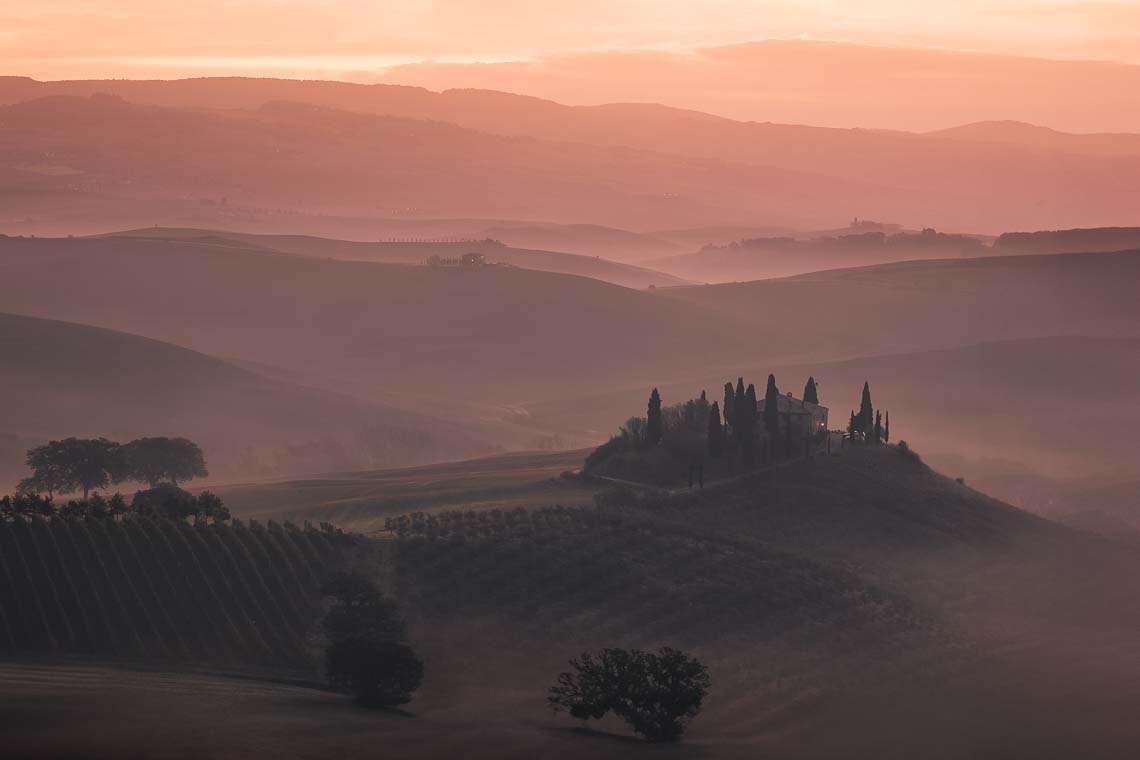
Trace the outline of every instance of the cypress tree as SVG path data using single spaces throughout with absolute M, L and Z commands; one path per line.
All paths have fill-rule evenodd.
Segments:
M 865 381 L 863 390 L 858 418 L 859 428 L 865 438 L 871 438 L 874 421 L 874 410 L 872 404 L 869 388 L 869 384 Z
M 663 436 L 663 422 L 661 408 L 661 399 L 657 388 L 653 388 L 648 403 L 647 412 L 646 441 L 649 446 L 655 446 L 660 442 Z
M 881 411 L 877 411 L 875 417 L 873 437 L 873 443 L 878 444 L 882 441 L 883 435 L 882 415 Z
M 769 374 L 765 395 L 764 424 L 771 442 L 775 441 L 779 431 L 779 400 L 780 394 L 776 384 L 774 374 Z
M 734 392 L 731 382 L 727 382 L 724 387 L 723 416 L 725 431 L 727 437 L 729 429 L 735 431 L 734 408 Z
M 708 449 L 711 456 L 715 457 L 719 457 L 723 451 L 724 447 L 724 430 L 722 426 L 719 406 L 717 402 L 713 402 L 712 406 L 709 413 L 707 443 Z
M 885 417 L 885 422 L 883 434 L 883 441 L 888 444 L 890 439 L 889 422 L 889 411 L 887 411 Z
M 809 376 L 804 388 L 803 401 L 814 404 L 819 404 L 817 387 L 813 377 Z
M 847 431 L 850 438 L 855 438 L 856 434 L 860 433 L 858 421 L 853 410 L 850 413 L 849 424 L 848 422 Z
M 757 414 L 757 404 L 756 391 L 753 384 L 749 384 L 745 392 L 744 401 L 744 411 L 741 416 L 744 421 L 744 431 L 742 436 L 746 447 L 751 450 L 755 435 L 755 425 Z

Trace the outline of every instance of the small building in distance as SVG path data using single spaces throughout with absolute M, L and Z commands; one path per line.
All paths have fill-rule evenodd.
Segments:
M 484 254 L 476 252 L 468 252 L 459 257 L 446 257 L 438 255 L 433 255 L 428 258 L 425 263 L 429 266 L 436 267 L 481 267 L 487 265 L 486 258 Z
M 786 434 L 787 426 L 791 426 L 791 438 L 799 440 L 812 437 L 820 431 L 828 431 L 828 407 L 794 398 L 791 393 L 779 397 L 778 409 L 781 433 Z M 757 403 L 759 417 L 763 418 L 766 405 L 766 399 L 760 398 Z

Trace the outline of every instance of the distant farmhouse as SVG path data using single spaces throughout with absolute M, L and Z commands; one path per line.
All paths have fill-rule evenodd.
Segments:
M 790 437 L 799 440 L 810 438 L 819 432 L 828 430 L 828 407 L 794 398 L 790 392 L 788 394 L 779 396 L 778 413 L 781 434 L 787 435 L 789 426 L 791 430 Z M 766 407 L 766 399 L 760 398 L 757 405 L 762 418 Z
M 444 257 L 437 255 L 433 255 L 426 260 L 427 266 L 440 267 L 481 267 L 487 265 L 486 258 L 484 254 L 476 252 L 468 252 L 459 257 Z

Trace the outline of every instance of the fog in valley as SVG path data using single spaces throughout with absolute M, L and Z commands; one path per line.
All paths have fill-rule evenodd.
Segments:
M 1140 698 L 1140 474 L 1134 442 L 1140 426 L 1140 138 L 1135 126 L 1136 63 L 1024 56 L 867 40 L 754 40 L 682 49 L 543 49 L 483 63 L 422 57 L 366 75 L 291 78 L 290 70 L 191 78 L 192 64 L 160 77 L 32 77 L 22 57 L 0 81 L 0 730 L 13 757 L 535 757 L 634 757 L 668 748 L 681 757 L 1131 757 L 1140 736 L 1129 713 Z

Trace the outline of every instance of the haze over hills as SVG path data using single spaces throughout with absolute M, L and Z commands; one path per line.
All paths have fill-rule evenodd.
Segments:
M 144 208 L 150 203 L 203 203 L 291 209 L 338 215 L 474 216 L 644 226 L 668 219 L 688 225 L 752 217 L 757 188 L 780 188 L 765 195 L 768 214 L 800 221 L 822 218 L 808 203 L 846 209 L 856 197 L 871 192 L 870 182 L 823 179 L 804 171 L 691 159 L 618 147 L 608 148 L 498 136 L 436 122 L 360 114 L 293 103 L 270 103 L 252 112 L 205 112 L 132 105 L 107 96 L 88 99 L 57 97 L 0 108 L 0 150 L 6 170 L 30 183 L 26 193 L 16 192 L 10 213 L 47 214 L 51 204 L 86 200 Z M 893 193 L 901 203 L 911 203 L 900 193 Z
M 202 202 L 216 202 L 225 194 L 234 216 L 277 208 L 336 215 L 504 217 L 535 221 L 602 224 L 635 229 L 708 225 L 827 227 L 854 216 L 892 219 L 917 228 L 932 226 L 951 231 L 999 232 L 1003 229 L 1133 224 L 1140 191 L 1140 156 L 1068 147 L 1118 142 L 1128 136 L 1062 135 L 1044 145 L 1036 131 L 1005 130 L 1001 140 L 964 139 L 956 132 L 928 134 L 743 122 L 647 103 L 576 107 L 504 93 L 480 91 L 431 92 L 409 88 L 279 80 L 208 79 L 161 82 L 0 82 L 0 101 L 19 101 L 30 92 L 82 95 L 109 92 L 139 103 L 157 103 L 168 109 L 239 108 L 210 116 L 196 112 L 227 145 L 196 146 L 192 140 L 181 149 L 211 157 L 262 153 L 242 135 L 257 126 L 273 130 L 285 154 L 295 161 L 315 151 L 324 163 L 343 164 L 327 143 L 351 139 L 362 155 L 389 155 L 375 144 L 400 145 L 416 122 L 418 162 L 400 153 L 402 195 L 380 192 L 367 201 L 356 196 L 359 183 L 384 182 L 361 167 L 293 166 L 293 173 L 307 171 L 329 196 L 318 201 L 303 189 L 250 192 L 265 180 L 246 178 L 244 193 L 219 185 L 215 194 L 200 198 L 201 190 L 184 189 Z M 92 173 L 88 166 L 30 161 L 24 156 L 14 177 L 32 189 L 52 186 L 51 173 Z M 434 170 L 450 177 L 428 204 L 408 175 Z M 48 127 L 63 116 L 52 108 L 92 108 L 66 99 L 32 108 Z M 153 222 L 138 208 L 135 224 L 170 223 L 174 212 L 151 197 Z M 53 152 L 79 149 L 91 136 L 64 132 L 50 142 Z M 139 126 L 105 124 L 99 150 L 112 155 L 120 133 Z M 283 103 L 282 98 L 344 111 L 365 112 L 385 117 L 377 122 Z M 478 181 L 471 170 L 496 165 L 464 204 L 455 193 Z M 614 208 L 599 209 L 583 186 L 588 171 L 600 196 Z M 500 239 L 519 246 L 555 247 L 547 237 Z M 17 105 L 3 117 L 8 128 L 28 123 Z M 341 232 L 291 227 L 292 231 L 355 237 Z M 496 142 L 488 133 L 540 142 Z M 351 172 L 329 188 L 328 173 Z M 261 172 L 288 183 L 275 165 Z M 529 197 L 516 197 L 518 183 L 529 183 Z M 194 208 L 183 203 L 175 208 L 184 220 Z M 42 205 L 23 212 L 38 217 L 49 213 Z M 464 127 L 458 131 L 422 120 L 446 122 Z M 83 203 L 107 202 L 105 191 Z M 573 252 L 602 253 L 581 246 Z M 193 226 L 226 226 L 207 221 Z M 454 155 L 461 143 L 465 158 Z M 256 172 L 247 156 L 246 171 Z M 212 209 L 219 219 L 227 210 Z
M 657 269 L 694 280 L 713 283 L 749 281 L 791 276 L 810 272 L 873 265 L 898 261 L 986 256 L 993 252 L 980 237 L 939 233 L 933 230 L 924 230 L 920 233 L 903 232 L 886 225 L 856 220 L 847 229 L 834 234 L 749 237 L 722 245 L 706 245 L 696 252 L 650 260 L 645 263 Z
M 302 235 L 272 235 L 178 228 L 146 228 L 113 233 L 109 237 L 133 237 L 158 241 L 169 240 L 182 240 L 207 243 L 229 241 L 248 248 L 272 250 L 310 257 L 354 261 L 423 265 L 433 257 L 455 261 L 468 253 L 482 254 L 489 265 L 509 265 L 526 269 L 582 276 L 634 289 L 679 285 L 691 282 L 662 272 L 603 259 L 553 251 L 513 248 L 493 239 L 474 240 L 459 242 L 369 242 L 342 240 Z
M 287 370 L 298 381 L 346 391 L 385 403 L 426 404 L 429 409 L 454 402 L 486 406 L 479 414 L 501 417 L 520 402 L 557 395 L 593 383 L 644 383 L 669 371 L 676 346 L 692 346 L 696 354 L 712 361 L 733 339 L 732 322 L 681 302 L 585 278 L 509 267 L 449 268 L 319 259 L 205 242 L 103 237 L 64 239 L 0 238 L 0 298 L 10 311 L 77 321 L 145 335 L 219 356 Z
M 203 446 L 213 481 L 327 471 L 331 469 L 436 461 L 487 453 L 496 447 L 465 427 L 407 411 L 269 379 L 210 356 L 155 340 L 89 326 L 0 313 L 0 394 L 5 400 L 0 426 L 0 491 L 6 492 L 27 474 L 22 451 L 52 438 L 102 436 L 123 441 L 149 435 L 187 436 Z
M 819 272 L 781 279 L 661 290 L 660 297 L 681 300 L 753 326 L 752 340 L 776 354 L 830 359 L 946 347 L 1006 338 L 1065 336 L 1135 337 L 1140 334 L 1140 311 L 1132 290 L 1140 274 L 1140 250 L 1110 253 L 991 257 L 905 262 Z
M 933 136 L 965 141 L 1003 144 L 1050 153 L 1069 153 L 1094 156 L 1135 156 L 1140 154 L 1140 133 L 1131 132 L 1123 133 L 1071 134 L 1040 126 L 1014 121 L 983 121 L 928 133 Z
M 492 3 L 232 0 L 155 8 L 127 0 L 49 0 L 48 7 L 0 8 L 0 65 L 36 76 L 224 73 L 195 79 L 0 80 L 0 752 L 28 758 L 487 758 L 899 758 L 1131 758 L 1140 742 L 1140 477 L 1134 440 L 1140 421 L 1140 46 L 1140 10 L 1125 2 L 779 0 L 748 9 L 740 0 Z M 1056 60 L 1088 51 L 1130 61 Z

